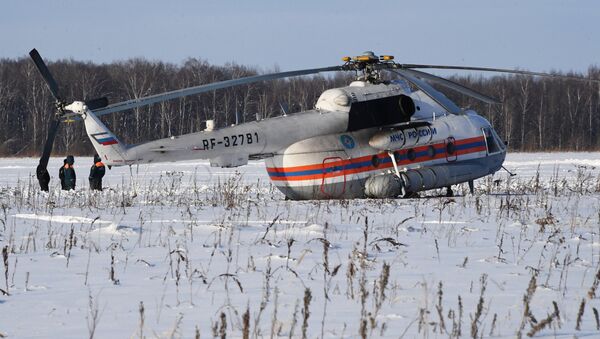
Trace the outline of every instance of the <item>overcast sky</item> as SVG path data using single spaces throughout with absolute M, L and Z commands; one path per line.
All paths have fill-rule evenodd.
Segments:
M 379 54 L 393 54 L 400 62 L 505 67 L 542 71 L 557 70 L 585 71 L 589 65 L 600 64 L 600 0 L 497 0 L 419 0 L 409 1 L 299 0 L 206 1 L 192 0 L 170 1 L 142 0 L 1 0 L 0 5 L 0 58 L 15 58 L 25 56 L 31 48 L 37 48 L 44 57 L 51 60 L 70 58 L 101 63 L 137 57 L 179 63 L 189 57 L 203 58 L 216 65 L 231 62 L 270 69 L 277 65 L 283 70 L 335 65 L 343 55 L 355 55 L 370 49 Z

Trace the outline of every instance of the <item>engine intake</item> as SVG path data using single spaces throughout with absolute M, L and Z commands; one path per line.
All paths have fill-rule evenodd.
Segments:
M 400 110 L 403 116 L 403 118 L 407 121 L 409 121 L 412 116 L 415 112 L 416 111 L 415 104 L 412 98 L 406 95 L 400 95 L 399 102 Z

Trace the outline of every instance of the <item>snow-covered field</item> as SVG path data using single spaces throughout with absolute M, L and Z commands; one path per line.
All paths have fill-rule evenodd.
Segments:
M 511 154 L 504 165 L 519 175 L 509 178 L 505 171 L 476 182 L 476 195 L 469 195 L 465 186 L 458 189 L 459 197 L 433 199 L 434 191 L 417 200 L 288 201 L 270 184 L 262 162 L 231 170 L 210 168 L 202 161 L 111 169 L 104 181 L 105 191 L 91 193 L 86 182 L 91 158 L 76 158 L 78 185 L 76 192 L 60 192 L 55 175 L 63 159 L 51 159 L 53 186 L 49 194 L 39 192 L 33 175 L 37 159 L 0 159 L 0 247 L 7 251 L 0 265 L 0 305 L 0 335 L 12 338 L 78 338 L 94 336 L 99 338 L 224 336 L 233 337 L 339 337 L 507 337 L 524 336 L 591 337 L 600 335 L 598 320 L 600 265 L 600 154 L 594 153 Z

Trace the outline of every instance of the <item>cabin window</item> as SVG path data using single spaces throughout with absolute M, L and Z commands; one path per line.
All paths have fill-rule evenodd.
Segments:
M 414 149 L 409 149 L 407 152 L 407 157 L 410 161 L 414 161 L 416 158 L 416 153 Z
M 491 132 L 495 139 L 497 144 L 499 145 L 502 150 L 505 150 L 506 148 L 506 144 L 493 128 L 490 128 Z
M 427 150 L 427 153 L 430 158 L 434 158 L 436 154 L 436 150 L 434 146 L 430 145 Z
M 380 163 L 380 161 L 377 155 L 374 155 L 371 160 L 373 167 L 378 167 Z

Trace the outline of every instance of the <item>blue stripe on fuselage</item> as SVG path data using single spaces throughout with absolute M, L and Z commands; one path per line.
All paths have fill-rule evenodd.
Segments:
M 372 166 L 372 161 L 370 160 L 353 163 L 348 164 L 309 170 L 305 170 L 289 172 L 281 172 L 269 171 L 268 174 L 272 177 L 279 177 L 302 176 L 336 172 L 337 171 L 360 169 L 367 167 Z M 476 147 L 485 146 L 485 141 L 477 141 L 456 146 L 456 151 L 464 151 Z M 416 158 L 422 157 L 428 155 L 428 150 L 415 152 Z M 391 157 L 379 158 L 379 163 L 382 164 L 391 163 Z M 406 153 L 400 154 L 397 161 L 403 161 L 408 159 Z M 434 156 L 443 152 L 443 148 L 435 148 L 435 152 Z

